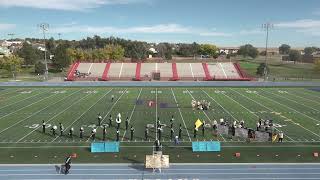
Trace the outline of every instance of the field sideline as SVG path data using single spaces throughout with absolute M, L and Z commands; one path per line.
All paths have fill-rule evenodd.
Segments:
M 117 155 L 105 154 L 105 158 L 112 161 L 116 158 L 120 158 L 123 154 L 134 155 L 133 159 L 122 158 L 115 162 L 141 161 L 145 153 L 153 151 L 151 147 L 157 132 L 150 128 L 148 141 L 144 141 L 144 132 L 146 124 L 155 124 L 158 116 L 163 124 L 169 125 L 172 114 L 175 118 L 174 129 L 177 135 L 180 123 L 183 128 L 183 141 L 178 147 L 174 147 L 170 139 L 170 127 L 165 128 L 162 141 L 165 146 L 164 152 L 175 155 L 174 161 L 180 162 L 178 154 L 190 155 L 190 161 L 195 154 L 191 152 L 190 141 L 216 140 L 222 142 L 223 153 L 231 154 L 239 150 L 249 155 L 254 154 L 256 160 L 259 152 L 274 156 L 289 153 L 302 156 L 301 161 L 318 161 L 310 157 L 304 158 L 304 153 L 309 154 L 319 148 L 320 142 L 320 92 L 310 90 L 306 88 L 200 88 L 181 87 L 177 88 L 161 87 L 126 88 L 108 87 L 51 87 L 47 88 L 12 87 L 0 89 L 0 153 L 0 158 L 7 162 L 25 163 L 30 162 L 45 162 L 52 161 L 70 152 L 77 152 L 83 156 L 82 162 L 104 162 L 94 157 L 103 157 L 103 154 L 90 154 L 88 148 L 91 141 L 89 137 L 93 125 L 97 124 L 97 114 L 101 112 L 103 119 L 102 124 L 107 124 L 110 113 L 114 119 L 119 112 L 122 114 L 122 122 L 120 131 L 121 153 Z M 196 138 L 193 137 L 193 131 L 194 121 L 199 118 L 209 123 L 216 119 L 224 118 L 231 122 L 235 120 L 244 120 L 247 127 L 254 128 L 259 117 L 266 119 L 272 119 L 276 125 L 276 129 L 285 132 L 284 144 L 273 143 L 248 143 L 243 139 L 235 138 L 231 139 L 224 136 L 213 137 L 210 127 L 206 129 L 205 136 L 199 131 Z M 212 108 L 207 111 L 191 110 L 191 99 L 200 100 L 204 99 L 211 102 Z M 58 125 L 60 121 L 65 127 L 64 136 L 52 136 L 50 131 L 51 125 Z M 130 130 L 126 131 L 124 127 L 124 119 L 129 116 L 130 123 L 135 129 L 134 140 L 130 142 Z M 107 128 L 107 138 L 109 142 L 116 139 L 115 127 Z M 216 162 L 206 158 L 211 154 L 205 153 L 197 156 L 201 162 Z M 79 139 L 79 129 L 82 125 L 85 129 L 85 135 L 84 139 Z M 46 134 L 42 133 L 42 120 L 46 120 L 47 126 Z M 97 136 L 97 141 L 102 140 L 102 129 L 98 127 Z M 75 130 L 73 138 L 66 136 L 72 126 Z M 157 102 L 152 107 L 147 106 L 149 101 Z M 244 158 L 243 162 L 251 161 L 252 157 Z M 111 95 L 115 95 L 115 100 L 111 102 Z M 234 158 L 230 157 L 227 161 L 233 162 Z M 186 157 L 183 162 L 189 162 Z

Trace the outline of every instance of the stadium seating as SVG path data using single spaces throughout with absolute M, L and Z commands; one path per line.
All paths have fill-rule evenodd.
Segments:
M 251 80 L 241 68 L 239 64 L 230 62 L 224 63 L 82 63 L 76 62 L 71 66 L 66 79 L 69 81 L 77 81 L 81 80 L 94 81 L 98 80 L 105 81 L 131 81 L 129 80 L 144 81 L 156 80 L 165 81 L 175 81 L 179 80 L 184 81 L 232 81 L 230 80 L 239 81 L 247 81 Z

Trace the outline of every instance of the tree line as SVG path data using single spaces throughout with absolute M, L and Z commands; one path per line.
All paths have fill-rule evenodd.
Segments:
M 53 38 L 47 39 L 45 46 L 48 56 L 49 61 L 53 68 L 60 71 L 69 67 L 69 65 L 76 61 L 91 62 L 102 62 L 106 60 L 111 60 L 114 62 L 121 62 L 125 59 L 131 59 L 132 62 L 142 61 L 146 60 L 149 55 L 167 60 L 171 60 L 173 56 L 191 57 L 195 57 L 199 56 L 215 58 L 221 55 L 225 55 L 224 52 L 220 53 L 218 47 L 212 44 L 199 44 L 195 42 L 190 44 L 186 43 L 173 44 L 165 42 L 156 44 L 149 43 L 142 41 L 137 41 L 114 37 L 110 37 L 104 38 L 96 35 L 96 36 L 86 38 L 78 41 L 74 40 L 56 40 Z M 45 70 L 44 60 L 44 53 L 32 45 L 37 44 L 41 44 L 42 39 L 30 38 L 26 38 L 21 49 L 15 52 L 11 57 L 1 58 L 0 63 L 0 68 L 4 68 L 10 71 L 18 72 L 21 65 L 29 66 L 34 64 L 36 73 L 43 74 Z M 258 49 L 250 44 L 241 46 L 236 54 L 229 54 L 225 57 L 230 58 L 231 56 L 240 55 L 244 57 L 255 58 L 260 55 Z M 291 49 L 289 45 L 284 44 L 279 47 L 279 54 L 288 55 L 290 60 L 295 61 L 299 61 L 301 57 L 300 52 Z M 305 55 L 309 55 L 319 50 L 319 48 L 313 47 L 305 47 Z M 156 51 L 149 51 L 152 47 Z

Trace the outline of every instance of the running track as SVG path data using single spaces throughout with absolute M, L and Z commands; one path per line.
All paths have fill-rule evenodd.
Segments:
M 274 179 L 289 180 L 320 179 L 320 164 L 176 164 L 170 165 L 170 169 L 163 169 L 161 173 L 157 172 L 153 174 L 152 170 L 144 169 L 143 165 L 121 164 L 74 164 L 68 175 L 57 174 L 55 165 L 0 165 L 0 179 L 19 180 L 35 180 L 40 179 L 44 180 L 63 179 L 67 180 L 96 179 L 172 179 L 195 180 L 199 179 L 222 180 L 228 180 L 232 179 L 243 180 L 257 180 Z

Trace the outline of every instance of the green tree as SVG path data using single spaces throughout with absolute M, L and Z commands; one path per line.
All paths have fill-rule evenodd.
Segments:
M 316 47 L 306 47 L 304 50 L 304 52 L 306 56 L 310 56 L 319 49 Z
M 214 45 L 208 44 L 201 44 L 200 47 L 200 52 L 202 55 L 206 55 L 210 56 L 214 58 L 217 58 L 219 54 L 218 52 L 218 48 Z
M 167 60 L 171 60 L 172 59 L 173 49 L 172 45 L 168 43 L 159 43 L 156 47 L 156 49 L 158 53 L 158 57 L 160 57 Z
M 238 54 L 243 56 L 246 57 L 256 58 L 258 56 L 258 52 L 257 48 L 253 47 L 251 44 L 247 44 L 243 46 L 240 46 L 240 48 L 238 52 Z
M 124 57 L 125 50 L 120 45 L 116 45 L 110 44 L 106 46 L 105 49 L 108 59 L 114 60 L 117 61 L 122 60 Z
M 69 66 L 71 62 L 71 57 L 67 55 L 69 54 L 67 52 L 68 46 L 65 44 L 61 44 L 56 48 L 56 52 L 54 58 L 54 64 L 57 69 L 61 69 L 65 68 Z
M 37 53 L 37 50 L 32 47 L 32 45 L 26 42 L 24 42 L 22 48 L 18 51 L 18 55 L 22 58 L 24 59 L 24 64 L 28 65 L 32 65 L 35 64 L 36 61 L 40 59 L 40 58 Z
M 289 59 L 290 61 L 294 61 L 294 63 L 295 63 L 300 60 L 301 60 L 301 53 L 297 50 L 290 50 L 289 55 Z
M 264 76 L 265 71 L 265 67 L 268 74 L 269 72 L 269 67 L 265 65 L 267 64 L 264 63 L 260 63 L 260 64 L 257 68 L 256 74 L 260 76 Z
M 279 53 L 285 55 L 289 54 L 291 47 L 290 46 L 286 44 L 282 44 L 279 48 Z
M 56 46 L 56 44 L 54 38 L 51 37 L 51 38 L 46 41 L 46 49 L 49 53 L 47 54 L 54 54 Z
M 134 60 L 142 60 L 146 59 L 148 51 L 147 47 L 147 43 L 138 41 L 129 41 L 127 44 L 126 48 L 125 46 L 125 51 L 126 57 L 130 58 Z
M 39 61 L 39 62 L 35 64 L 35 73 L 40 74 L 44 74 L 45 72 L 45 68 L 46 70 L 45 65 L 45 64 Z
M 13 78 L 17 77 L 16 76 L 16 73 L 21 71 L 21 69 L 22 59 L 20 57 L 13 55 L 9 56 L 8 56 L 1 58 L 0 59 L 0 69 L 4 69 L 11 73 Z

